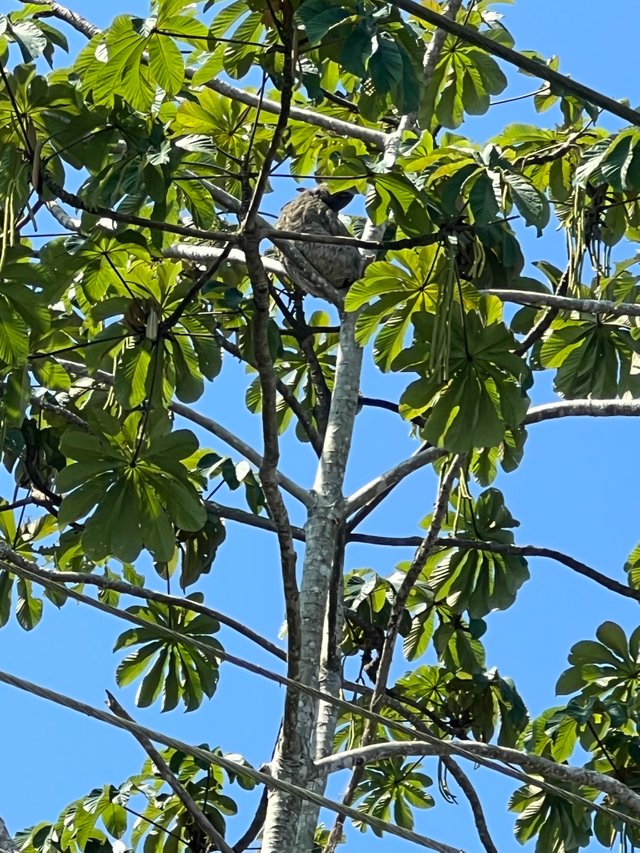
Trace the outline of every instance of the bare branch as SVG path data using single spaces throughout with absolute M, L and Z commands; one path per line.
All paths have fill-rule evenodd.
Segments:
M 52 16 L 58 18 L 89 39 L 101 31 L 84 18 L 77 13 L 58 3 L 51 0 L 21 0 L 21 2 L 46 7 L 46 11 L 39 13 L 39 17 Z
M 279 547 L 282 579 L 285 602 L 288 641 L 287 672 L 292 681 L 299 679 L 302 636 L 300 600 L 296 570 L 296 555 L 290 521 L 279 487 L 276 475 L 279 453 L 275 371 L 270 346 L 268 330 L 270 315 L 269 283 L 260 258 L 257 239 L 248 233 L 244 245 L 254 298 L 253 336 L 255 356 L 262 396 L 262 429 L 264 452 L 260 473 L 260 480 L 271 516 L 275 524 Z M 288 688 L 285 695 L 285 707 L 280 740 L 273 762 L 274 774 L 280 778 L 298 780 L 297 775 L 284 768 L 295 765 L 299 742 L 296 736 L 300 701 L 299 692 Z M 276 795 L 268 805 L 264 831 L 266 849 L 270 849 L 268 839 L 270 831 L 278 845 L 288 846 L 289 840 L 295 837 L 295 826 L 279 820 L 269 822 L 269 816 L 273 811 L 285 813 L 299 805 L 294 794 Z
M 388 135 L 374 129 L 367 128 L 307 109 L 292 106 L 290 110 L 290 118 L 295 121 L 301 121 L 322 128 L 338 135 L 358 139 L 380 150 L 384 149 Z M 264 111 L 278 115 L 282 109 L 280 103 L 264 98 L 260 100 L 259 96 L 233 86 L 219 79 L 213 79 L 204 84 L 209 88 L 231 99 L 256 108 L 260 105 Z
M 524 421 L 524 426 L 565 417 L 582 416 L 593 417 L 640 416 L 640 400 L 624 400 L 614 399 L 596 400 L 589 399 L 585 400 L 572 400 L 555 402 L 532 407 L 527 414 Z
M 441 528 L 447 516 L 449 504 L 449 497 L 463 460 L 463 456 L 455 456 L 442 477 L 435 503 L 429 530 L 418 548 L 401 584 L 395 595 L 389 618 L 384 644 L 381 652 L 371 706 L 375 711 L 385 691 L 390 670 L 398 631 L 408 597 L 437 541 Z
M 540 307 L 571 311 L 599 316 L 604 314 L 619 317 L 633 316 L 640 317 L 640 304 L 591 299 L 582 299 L 547 293 L 528 292 L 513 290 L 491 290 L 479 291 L 484 294 L 495 296 L 504 301 L 527 306 Z
M 195 262 L 206 262 L 216 258 L 221 254 L 222 248 L 186 243 L 178 243 L 163 249 L 164 257 Z M 275 258 L 262 256 L 264 269 L 282 278 L 286 277 L 286 272 L 282 263 Z M 232 249 L 227 258 L 232 263 L 246 264 L 246 258 L 244 252 L 240 249 Z
M 490 834 L 480 799 L 473 785 L 466 774 L 453 758 L 443 755 L 441 760 L 448 771 L 455 779 L 468 801 L 473 815 L 479 839 L 487 853 L 498 853 Z
M 391 487 L 399 483 L 410 474 L 446 455 L 448 451 L 438 448 L 430 448 L 426 450 L 421 450 L 398 464 L 359 489 L 346 499 L 343 507 L 344 517 L 347 518 L 377 496 Z
M 237 243 L 241 236 L 235 232 L 216 231 L 150 219 L 118 211 L 99 205 L 88 202 L 76 194 L 70 192 L 56 182 L 47 172 L 43 172 L 42 177 L 47 186 L 55 196 L 70 206 L 119 223 L 133 225 L 143 228 L 181 235 L 187 237 L 197 238 L 213 242 L 232 243 Z M 75 221 L 69 217 L 69 222 Z
M 630 788 L 614 778 L 595 771 L 554 762 L 536 755 L 529 754 L 510 748 L 495 745 L 457 739 L 439 744 L 434 737 L 433 743 L 427 744 L 421 741 L 374 744 L 346 751 L 317 761 L 318 769 L 333 771 L 352 768 L 388 757 L 415 755 L 438 756 L 451 753 L 451 746 L 457 747 L 473 760 L 474 756 L 488 758 L 521 767 L 527 771 L 558 782 L 594 788 L 610 796 L 627 809 L 632 816 L 640 818 L 640 796 Z
M 234 521 L 267 531 L 272 532 L 276 531 L 275 523 L 270 519 L 264 516 L 259 516 L 249 512 L 233 507 L 224 506 L 213 501 L 208 501 L 207 504 L 212 507 L 220 517 Z M 295 540 L 305 542 L 305 533 L 303 528 L 292 526 L 292 535 Z
M 206 816 L 169 767 L 151 741 L 148 736 L 137 730 L 131 732 L 153 763 L 157 772 L 173 791 L 200 830 L 215 844 L 221 853 L 236 853 L 226 842 L 224 838 L 213 826 Z M 130 722 L 135 723 L 133 719 L 116 699 L 111 692 L 107 690 L 107 704 L 110 709 L 117 717 Z
M 431 80 L 441 57 L 442 51 L 447 36 L 447 32 L 443 27 L 438 27 L 433 34 L 432 38 L 426 49 L 423 62 L 423 82 L 426 87 Z M 442 14 L 447 19 L 455 21 L 458 12 L 462 4 L 462 0 L 449 0 Z
M 255 840 L 258 836 L 264 824 L 267 809 L 268 797 L 268 789 L 265 787 L 261 795 L 257 810 L 249 826 L 238 841 L 233 846 L 233 853 L 243 853 Z
M 553 306 L 548 309 L 537 321 L 523 340 L 518 346 L 515 351 L 517 355 L 522 356 L 529 352 L 538 341 L 542 340 L 552 325 L 560 310 L 559 306 Z M 553 297 L 558 298 L 566 297 L 570 282 L 574 275 L 574 269 L 575 267 L 573 257 L 569 262 L 556 287 Z

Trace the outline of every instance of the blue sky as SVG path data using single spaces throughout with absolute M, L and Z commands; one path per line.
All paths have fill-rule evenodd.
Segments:
M 623 562 L 640 537 L 636 483 L 640 476 L 637 421 L 581 419 L 545 423 L 530 428 L 523 466 L 498 481 L 511 511 L 522 523 L 516 534 L 518 543 L 554 546 L 623 581 Z M 43 819 L 53 819 L 68 802 L 107 782 L 117 783 L 138 770 L 144 758 L 138 746 L 124 734 L 0 685 L 0 719 L 3 729 L 3 771 L 0 775 L 0 812 L 13 832 Z M 511 611 L 490 615 L 485 640 L 488 663 L 514 679 L 533 715 L 554 704 L 554 685 L 573 642 L 592 637 L 599 623 L 610 618 L 631 629 L 637 625 L 637 607 L 552 563 L 531 560 L 531 576 Z M 561 71 L 610 95 L 640 102 L 637 38 L 637 2 L 619 0 L 612 11 L 593 0 L 523 0 L 499 6 L 519 49 L 561 55 Z M 39 629 L 27 635 L 12 621 L 0 634 L 0 668 L 102 707 L 105 688 L 113 690 L 116 659 L 110 650 L 122 626 L 70 602 L 60 613 L 48 605 Z M 139 721 L 188 740 L 242 753 L 256 765 L 269 759 L 284 696 L 281 689 L 223 664 L 219 693 L 197 713 L 162 716 L 153 710 L 133 712 Z M 213 571 L 200 585 L 209 603 L 274 639 L 284 614 L 274 542 L 265 534 L 231 527 Z M 391 414 L 375 410 L 360 414 L 346 488 L 349 492 L 414 450 L 405 425 Z M 430 472 L 420 472 L 393 494 L 387 505 L 368 520 L 363 531 L 413 536 L 418 521 L 431 510 L 434 481 Z M 259 447 L 259 419 L 242 413 L 245 376 L 231 363 L 207 394 L 206 411 Z M 479 849 L 466 804 L 447 805 L 435 794 L 439 807 L 418 817 L 417 829 L 472 853 Z M 520 849 L 512 836 L 513 818 L 504 811 L 510 787 L 499 779 L 487 785 L 487 814 L 496 845 L 502 853 Z M 553 114 L 537 118 L 527 101 L 497 106 L 472 125 L 475 138 L 486 138 L 510 121 L 553 122 Z M 411 553 L 402 549 L 373 549 L 353 544 L 348 551 L 347 568 L 368 566 L 385 575 Z M 72 7 L 101 26 L 119 12 L 145 13 L 146 5 L 139 2 L 76 0 Z M 310 451 L 287 436 L 283 441 L 283 470 L 308 486 L 313 470 Z M 552 234 L 538 240 L 528 231 L 523 239 L 528 258 L 561 262 L 562 241 Z M 382 376 L 370 364 L 365 370 L 363 393 L 396 400 L 401 387 L 397 377 Z M 360 836 L 350 827 L 352 853 L 380 850 L 401 853 L 410 846 L 399 840 Z M 272 659 L 228 631 L 220 636 L 229 650 L 274 668 Z M 263 207 L 276 212 L 292 188 L 283 181 Z M 543 376 L 534 390 L 535 403 L 554 399 L 550 382 Z M 535 90 L 535 80 L 514 74 L 512 94 Z M 252 813 L 249 802 L 231 835 L 241 834 Z M 123 703 L 133 711 L 134 688 L 123 691 Z M 486 772 L 466 768 L 474 781 L 486 780 Z M 342 773 L 331 790 L 337 795 L 348 778 Z M 435 777 L 436 765 L 425 762 L 425 772 Z M 1 2 L 0 12 L 16 8 L 18 4 Z M 201 436 L 202 444 L 220 449 L 209 437 Z

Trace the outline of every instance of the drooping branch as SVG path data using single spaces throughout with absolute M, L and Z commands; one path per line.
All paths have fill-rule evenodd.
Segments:
M 493 759 L 508 765 L 515 765 L 544 778 L 558 782 L 593 788 L 610 796 L 627 809 L 632 816 L 640 819 L 640 796 L 627 786 L 614 778 L 598 772 L 565 764 L 559 764 L 539 756 L 525 753 L 511 748 L 478 742 L 455 739 L 439 745 L 434 737 L 434 742 L 428 745 L 421 741 L 408 742 L 390 742 L 365 746 L 339 753 L 316 762 L 319 768 L 331 772 L 343 769 L 349 769 L 388 757 L 419 755 L 436 756 L 450 753 L 449 746 L 453 745 L 459 748 L 472 758 L 476 756 Z
M 286 654 L 282 649 L 242 623 L 217 610 L 213 609 L 198 601 L 188 598 L 183 598 L 144 587 L 138 587 L 121 580 L 104 575 L 95 575 L 84 572 L 62 572 L 48 570 L 34 564 L 30 565 L 36 583 L 49 581 L 58 585 L 69 584 L 92 586 L 102 590 L 111 590 L 125 596 L 150 601 L 155 601 L 207 616 L 230 628 L 265 650 L 282 660 L 286 659 Z M 14 556 L 0 544 L 0 558 L 10 564 L 15 566 Z
M 467 775 L 451 756 L 442 755 L 441 760 L 446 769 L 454 778 L 467 799 L 472 812 L 479 840 L 487 853 L 498 853 L 490 833 L 480 798 Z
M 459 848 L 455 848 L 350 808 L 300 787 L 275 778 L 246 764 L 240 764 L 220 755 L 192 745 L 149 728 L 122 718 L 4 671 L 0 671 L 0 682 L 87 716 L 111 726 L 139 735 L 191 756 L 208 765 L 217 766 L 236 776 L 246 776 L 268 787 L 314 803 L 319 807 L 338 813 L 344 811 L 351 819 L 360 821 L 378 830 L 414 843 L 420 847 L 443 853 L 460 853 Z
M 222 853 L 236 853 L 226 842 L 224 838 L 212 824 L 167 764 L 148 736 L 139 731 L 137 725 L 135 730 L 131 732 L 153 763 L 155 770 L 173 791 L 195 823 L 204 834 L 216 847 Z M 136 723 L 111 692 L 107 691 L 107 705 L 116 717 L 134 723 Z

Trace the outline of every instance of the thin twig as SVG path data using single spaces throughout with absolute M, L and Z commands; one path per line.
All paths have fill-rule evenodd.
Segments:
M 198 805 L 171 770 L 161 755 L 147 735 L 136 729 L 132 734 L 145 751 L 153 763 L 157 772 L 173 791 L 200 830 L 215 844 L 221 853 L 236 853 L 226 842 L 224 838 L 214 827 Z M 129 722 L 136 723 L 133 719 L 116 699 L 111 692 L 106 690 L 108 708 L 118 717 Z

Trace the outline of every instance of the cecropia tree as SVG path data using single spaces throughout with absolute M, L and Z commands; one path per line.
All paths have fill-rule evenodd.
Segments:
M 0 682 L 124 730 L 148 755 L 142 770 L 123 783 L 81 792 L 57 819 L 51 815 L 12 838 L 0 819 L 1 851 L 91 853 L 140 847 L 146 851 L 330 853 L 361 830 L 444 853 L 461 850 L 455 821 L 437 839 L 419 813 L 459 794 L 469 802 L 478 849 L 496 852 L 480 786 L 471 783 L 469 768 L 509 777 L 517 840 L 536 839 L 537 850 L 569 853 L 592 843 L 640 845 L 638 701 L 640 628 L 628 636 L 614 621 L 603 621 L 595 639 L 575 640 L 553 709 L 531 719 L 516 685 L 486 658 L 482 640 L 492 612 L 511 608 L 529 575 L 528 558 L 550 558 L 620 596 L 640 601 L 640 549 L 629 556 L 626 578 L 615 579 L 557 550 L 516 543 L 502 486 L 524 458 L 526 434 L 543 420 L 640 415 L 640 292 L 634 243 L 640 242 L 640 112 L 557 72 L 556 62 L 520 52 L 488 0 L 415 3 L 410 0 L 153 1 L 148 18 L 120 13 L 104 31 L 71 7 L 37 0 L 0 16 L 0 421 L 4 474 L 0 522 L 0 626 L 13 617 L 31 631 L 47 608 L 75 602 L 108 615 L 122 630 L 116 643 L 118 687 L 137 683 L 136 706 L 195 711 L 215 696 L 223 663 L 280 686 L 281 720 L 259 766 L 210 744 L 191 744 L 144 725 L 110 692 L 105 710 L 21 677 L 19 649 L 14 672 L 0 672 Z M 277 544 L 273 609 L 285 608 L 282 643 L 215 609 L 215 562 L 248 527 Z M 345 479 L 355 430 L 378 407 L 412 434 L 413 452 L 349 493 Z M 534 107 L 558 123 L 508 126 L 486 145 L 461 134 L 506 88 L 512 67 L 539 79 Z M 368 533 L 362 525 L 413 473 L 434 471 L 435 491 L 406 506 L 407 524 L 422 523 L 423 535 Z M 222 370 L 246 380 L 246 409 L 262 424 L 259 447 L 244 439 L 235 402 L 212 410 L 208 393 Z M 351 543 L 413 550 L 391 574 L 357 567 Z M 274 658 L 270 668 L 230 653 L 224 642 L 234 632 Z M 545 236 L 559 223 L 567 242 L 563 265 L 544 259 Z M 536 278 L 524 273 L 526 228 L 538 233 Z M 551 372 L 557 398 L 532 407 L 532 389 Z M 287 455 L 292 447 L 312 460 L 313 476 L 293 476 Z M 375 370 L 391 389 L 386 398 L 367 397 L 365 378 Z M 253 807 L 228 826 L 239 790 L 255 790 Z M 274 224 L 268 217 L 294 196 L 294 178 L 305 190 Z M 351 773 L 341 791 L 329 781 L 338 770 Z M 611 114 L 630 125 L 616 132 L 606 129 Z M 339 214 L 353 194 L 359 214 Z

